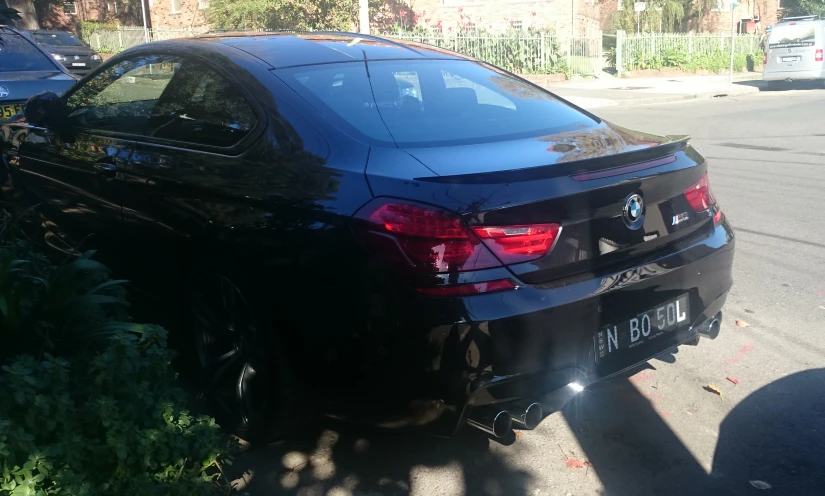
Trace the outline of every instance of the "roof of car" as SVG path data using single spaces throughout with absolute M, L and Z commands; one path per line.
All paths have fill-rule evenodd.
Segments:
M 262 60 L 275 68 L 363 60 L 434 59 L 467 59 L 469 58 L 445 49 L 405 40 L 398 40 L 354 33 L 336 32 L 309 32 L 305 33 L 279 32 L 213 32 L 193 38 L 194 41 L 208 41 L 220 43 L 241 50 Z

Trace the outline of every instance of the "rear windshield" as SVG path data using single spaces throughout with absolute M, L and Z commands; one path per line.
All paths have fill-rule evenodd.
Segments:
M 333 64 L 283 69 L 275 71 L 281 78 L 314 107 L 334 122 L 376 141 L 401 145 L 430 146 L 471 143 L 541 136 L 596 123 L 593 119 L 556 99 L 553 95 L 503 73 L 471 61 L 430 60 L 422 61 L 371 61 L 367 67 L 363 62 Z
M 56 69 L 55 63 L 31 42 L 21 35 L 10 33 L 0 33 L 0 72 L 37 71 L 52 71 Z
M 811 23 L 802 23 L 800 24 L 795 24 L 779 25 L 773 28 L 769 40 L 769 48 L 778 48 L 807 47 L 815 45 L 816 39 L 816 28 L 818 27 Z
M 52 46 L 65 46 L 80 47 L 85 46 L 82 42 L 72 35 L 67 33 L 56 33 L 52 34 L 46 33 L 31 33 L 34 40 L 43 45 Z

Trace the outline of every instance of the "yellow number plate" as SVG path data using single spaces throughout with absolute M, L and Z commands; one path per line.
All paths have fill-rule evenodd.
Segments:
M 0 121 L 3 121 L 19 113 L 22 113 L 24 108 L 25 102 L 18 102 L 20 103 L 0 104 Z

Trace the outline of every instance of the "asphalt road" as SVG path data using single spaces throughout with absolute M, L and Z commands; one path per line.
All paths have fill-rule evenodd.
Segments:
M 596 113 L 618 124 L 660 134 L 691 134 L 693 145 L 708 159 L 712 188 L 737 232 L 734 288 L 728 300 L 720 338 L 657 358 L 633 375 L 597 384 L 562 412 L 546 418 L 537 430 L 522 433 L 511 446 L 465 439 L 447 441 L 369 434 L 361 430 L 326 426 L 305 440 L 284 443 L 241 455 L 230 471 L 248 471 L 245 480 L 249 494 L 354 495 L 489 495 L 502 496 L 577 495 L 772 494 L 825 495 L 825 205 L 825 90 L 762 93 L 745 97 L 630 108 L 603 108 Z M 717 387 L 721 396 L 703 389 L 707 384 Z M 740 318 L 748 327 L 736 326 Z

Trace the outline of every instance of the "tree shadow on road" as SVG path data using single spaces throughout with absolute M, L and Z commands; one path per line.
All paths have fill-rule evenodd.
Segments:
M 300 438 L 242 452 L 227 471 L 228 476 L 235 479 L 237 490 L 252 495 L 290 494 L 303 495 L 361 495 L 452 494 L 526 496 L 531 477 L 528 473 L 514 469 L 502 458 L 490 451 L 487 438 L 468 430 L 455 439 L 447 440 L 390 431 L 381 431 L 327 420 L 313 432 L 308 433 Z M 441 475 L 436 481 L 433 474 Z

